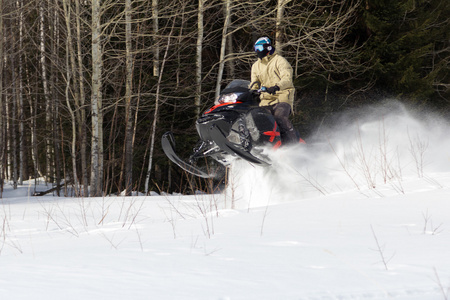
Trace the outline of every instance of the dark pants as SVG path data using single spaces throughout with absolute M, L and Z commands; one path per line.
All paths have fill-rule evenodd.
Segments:
M 266 107 L 272 114 L 274 116 L 275 120 L 280 128 L 280 132 L 283 143 L 293 143 L 298 142 L 298 139 L 291 122 L 290 122 L 289 118 L 291 111 L 291 107 L 289 103 L 281 102 L 274 105 L 266 106 Z

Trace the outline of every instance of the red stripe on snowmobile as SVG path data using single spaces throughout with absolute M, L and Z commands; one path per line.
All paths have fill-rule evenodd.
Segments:
M 273 150 L 277 150 L 282 144 L 282 143 L 283 142 L 279 141 L 273 146 Z
M 269 142 L 273 142 L 276 136 L 280 136 L 280 132 L 276 131 L 277 129 L 277 124 L 276 122 L 272 131 L 267 131 L 262 134 L 270 136 Z
M 230 105 L 238 104 L 243 103 L 238 101 L 239 102 L 227 103 L 218 104 L 212 107 L 208 110 L 203 113 L 206 114 L 207 114 L 213 111 L 219 107 Z

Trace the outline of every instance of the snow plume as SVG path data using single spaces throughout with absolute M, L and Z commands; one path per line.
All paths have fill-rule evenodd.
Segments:
M 231 197 L 235 206 L 240 208 L 262 206 L 297 199 L 320 196 L 353 189 L 363 193 L 370 192 L 381 195 L 380 188 L 383 187 L 399 193 L 405 193 L 405 183 L 408 178 L 421 178 L 432 182 L 433 173 L 450 171 L 450 150 L 449 124 L 433 113 L 415 113 L 396 100 L 388 100 L 378 105 L 370 106 L 341 113 L 335 116 L 330 125 L 318 128 L 315 134 L 307 139 L 307 145 L 298 145 L 281 149 L 269 154 L 272 164 L 270 168 L 263 168 L 241 161 L 236 161 L 231 168 L 227 197 Z

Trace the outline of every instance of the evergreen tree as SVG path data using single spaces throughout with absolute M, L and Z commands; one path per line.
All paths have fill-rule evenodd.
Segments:
M 445 98 L 445 94 L 448 95 L 448 72 L 450 23 L 447 17 L 450 9 L 450 2 L 443 0 L 416 1 L 412 0 L 389 1 L 385 0 L 367 0 L 364 12 L 364 21 L 368 35 L 368 39 L 366 55 L 375 62 L 374 67 L 374 72 L 378 80 L 379 85 L 398 95 L 404 95 L 416 100 L 434 99 L 437 94 Z

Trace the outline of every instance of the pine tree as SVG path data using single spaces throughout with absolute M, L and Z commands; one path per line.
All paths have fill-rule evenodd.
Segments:
M 441 91 L 448 94 L 448 84 L 446 89 L 445 84 L 448 79 L 449 36 L 450 29 L 447 17 L 450 5 L 448 1 L 440 0 L 421 1 L 405 0 L 398 1 L 376 0 L 368 0 L 365 7 L 364 20 L 368 33 L 367 54 L 375 62 L 374 72 L 378 80 L 378 84 L 399 95 L 403 95 L 416 100 L 423 100 L 431 98 Z

